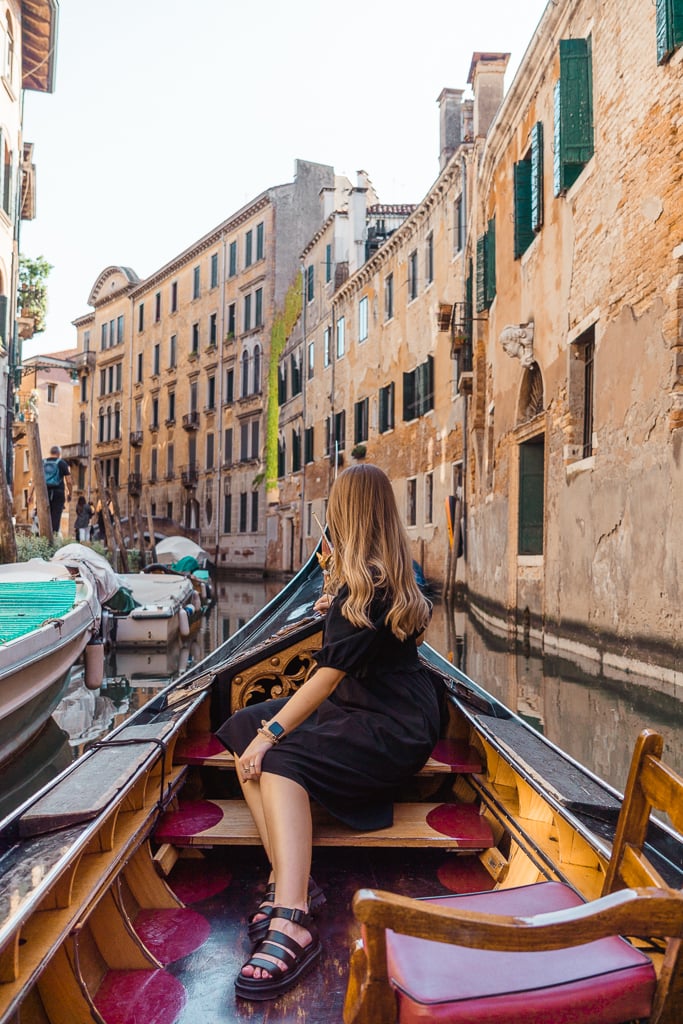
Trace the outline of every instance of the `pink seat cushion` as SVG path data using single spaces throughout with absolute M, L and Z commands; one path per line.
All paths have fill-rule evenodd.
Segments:
M 415 1024 L 426 1021 L 453 1024 L 507 1024 L 518 1019 L 526 1024 L 583 1024 L 597 1020 L 602 1024 L 614 1024 L 649 1015 L 657 977 L 650 959 L 616 936 L 564 950 L 524 953 L 477 950 L 414 938 L 387 931 L 389 976 L 397 992 L 400 1024 Z M 580 905 L 583 901 L 571 888 L 555 881 L 510 889 L 431 899 L 426 902 L 501 915 L 532 915 Z

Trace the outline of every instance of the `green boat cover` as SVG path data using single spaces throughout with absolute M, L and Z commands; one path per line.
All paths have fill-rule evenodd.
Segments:
M 0 582 L 0 643 L 7 643 L 39 628 L 48 620 L 62 618 L 73 609 L 76 596 L 76 583 L 73 579 L 12 582 Z
M 140 607 L 140 603 L 135 599 L 130 589 L 122 585 L 116 592 L 103 603 L 103 606 L 118 614 L 127 615 L 136 608 Z
M 199 568 L 199 562 L 192 556 L 185 556 L 171 565 L 171 568 L 177 572 L 186 573 L 192 573 Z

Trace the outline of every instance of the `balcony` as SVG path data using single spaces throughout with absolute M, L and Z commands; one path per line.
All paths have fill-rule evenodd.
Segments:
M 197 463 L 193 463 L 185 467 L 181 467 L 180 472 L 182 485 L 186 488 L 191 489 L 196 487 L 199 479 L 199 468 Z
M 130 433 L 130 437 L 129 439 L 131 447 L 140 447 L 143 442 L 143 431 L 138 430 Z
M 194 411 L 187 414 L 184 413 L 182 423 L 183 429 L 189 432 L 199 430 L 200 424 L 200 415 L 198 411 Z
M 139 473 L 130 473 L 128 479 L 128 492 L 129 496 L 140 496 L 142 488 L 142 475 Z
M 86 464 L 89 457 L 89 445 L 86 441 L 82 443 L 70 444 L 61 446 L 62 458 L 69 462 L 78 462 Z
M 73 361 L 77 369 L 92 372 L 95 368 L 97 359 L 95 351 L 92 350 L 80 351 L 73 359 Z

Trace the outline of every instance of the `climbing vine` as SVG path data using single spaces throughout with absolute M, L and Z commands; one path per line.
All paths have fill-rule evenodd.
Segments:
M 284 310 L 276 315 L 271 331 L 270 358 L 268 373 L 268 385 L 266 435 L 265 470 L 267 500 L 270 501 L 277 489 L 278 471 L 278 435 L 279 413 L 278 386 L 279 361 L 288 338 L 301 314 L 302 306 L 302 288 L 301 273 L 289 289 L 285 297 Z

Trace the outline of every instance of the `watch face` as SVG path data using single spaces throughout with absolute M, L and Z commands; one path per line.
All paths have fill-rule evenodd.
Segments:
M 283 734 L 285 730 L 277 721 L 270 723 L 268 727 L 269 731 L 275 736 L 279 738 Z

